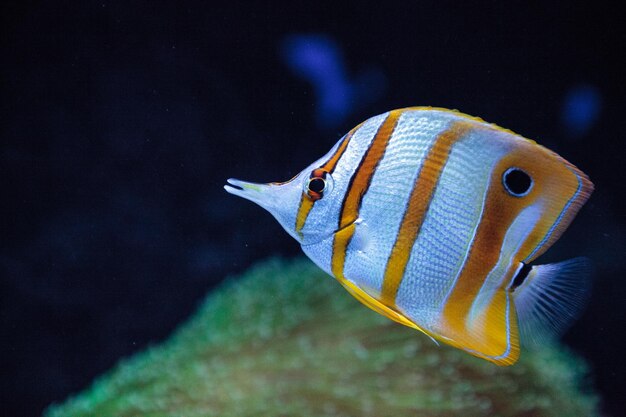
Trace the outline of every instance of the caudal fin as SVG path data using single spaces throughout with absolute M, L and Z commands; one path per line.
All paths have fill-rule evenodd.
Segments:
M 512 290 L 519 323 L 520 341 L 524 346 L 531 347 L 550 341 L 564 333 L 569 327 L 580 315 L 588 300 L 590 294 L 592 265 L 590 260 L 586 258 L 576 258 L 558 263 L 533 266 L 524 281 L 517 287 Z

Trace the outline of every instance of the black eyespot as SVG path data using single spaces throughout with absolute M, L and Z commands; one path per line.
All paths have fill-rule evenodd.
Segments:
M 533 181 L 531 177 L 525 172 L 518 168 L 509 168 L 503 175 L 502 180 L 504 187 L 508 193 L 516 197 L 520 197 L 524 196 L 529 193 L 533 185 Z
M 324 179 L 320 178 L 311 178 L 308 184 L 308 189 L 309 191 L 314 193 L 321 194 L 326 186 L 326 183 Z

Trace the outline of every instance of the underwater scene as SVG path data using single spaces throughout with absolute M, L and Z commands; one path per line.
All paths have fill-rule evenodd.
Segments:
M 609 3 L 451 2 L 225 2 L 4 2 L 1 7 L 2 115 L 0 157 L 4 189 L 0 262 L 0 415 L 60 417 L 213 416 L 623 416 L 626 405 L 622 335 L 626 322 L 626 190 L 622 168 L 626 153 L 621 123 L 626 101 L 623 20 Z

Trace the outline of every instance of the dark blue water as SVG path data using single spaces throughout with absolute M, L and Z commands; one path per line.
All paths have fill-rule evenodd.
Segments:
M 621 56 L 626 44 L 622 19 L 601 3 L 557 7 L 493 2 L 485 7 L 461 7 L 458 2 L 420 2 L 416 5 L 343 7 L 339 2 L 271 4 L 184 2 L 179 3 L 86 1 L 67 4 L 4 2 L 0 16 L 1 78 L 0 165 L 2 192 L 0 311 L 0 401 L 4 415 L 37 415 L 47 405 L 83 388 L 120 359 L 164 338 L 195 309 L 199 300 L 228 274 L 242 271 L 257 260 L 276 253 L 295 257 L 301 250 L 268 214 L 223 192 L 222 186 L 227 177 L 264 181 L 286 180 L 324 153 L 348 130 L 369 116 L 397 107 L 428 105 L 455 108 L 502 125 L 554 149 L 588 173 L 597 189 L 568 232 L 541 260 L 547 262 L 587 254 L 597 265 L 591 305 L 564 340 L 591 364 L 590 384 L 602 394 L 604 412 L 618 416 L 624 407 L 622 382 L 626 376 L 620 337 L 626 323 L 626 238 L 623 113 L 626 103 Z

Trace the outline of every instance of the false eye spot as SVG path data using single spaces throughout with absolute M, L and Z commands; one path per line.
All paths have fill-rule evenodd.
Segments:
M 512 167 L 505 171 L 502 178 L 502 182 L 504 187 L 509 194 L 516 197 L 521 197 L 527 195 L 533 187 L 533 180 L 527 173 L 520 169 L 515 167 Z

